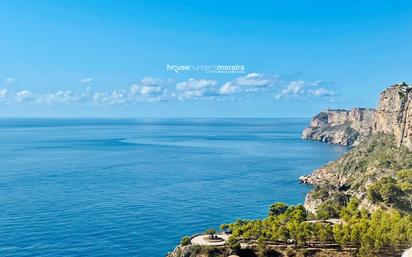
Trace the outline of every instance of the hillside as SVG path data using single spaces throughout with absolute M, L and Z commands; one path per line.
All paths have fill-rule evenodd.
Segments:
M 362 142 L 357 146 L 337 160 L 330 163 L 318 169 L 310 175 L 301 177 L 302 182 L 315 185 L 314 190 L 307 195 L 304 206 L 310 212 L 315 213 L 320 206 L 326 204 L 335 205 L 345 205 L 350 197 L 355 197 L 361 200 L 361 206 L 374 210 L 380 208 L 387 209 L 394 208 L 404 212 L 411 212 L 412 200 L 412 152 L 407 148 L 403 146 L 397 147 L 395 136 L 380 133 L 372 136 Z
M 394 85 L 382 92 L 377 110 L 357 108 L 350 111 L 340 110 L 328 110 L 315 116 L 310 125 L 303 133 L 304 138 L 354 147 L 340 158 L 325 165 L 309 175 L 300 177 L 300 182 L 314 185 L 313 190 L 307 194 L 304 205 L 291 206 L 281 203 L 271 205 L 267 218 L 256 220 L 239 220 L 229 224 L 223 224 L 221 228 L 230 236 L 223 246 L 215 247 L 193 244 L 188 237 L 168 256 L 173 257 L 186 257 L 215 256 L 224 257 L 234 254 L 241 257 L 256 256 L 262 257 L 269 256 L 308 256 L 329 257 L 333 256 L 390 257 L 400 256 L 403 251 L 412 246 L 412 91 L 412 87 L 403 83 Z

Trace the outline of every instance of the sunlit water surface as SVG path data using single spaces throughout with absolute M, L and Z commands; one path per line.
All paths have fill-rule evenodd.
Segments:
M 289 204 L 303 203 L 305 193 L 311 188 L 297 183 L 298 177 L 338 157 L 344 152 L 344 148 L 300 139 L 301 132 L 308 123 L 308 119 L 176 119 L 154 120 L 110 120 L 88 119 L 65 120 L 53 119 L 1 119 L 0 124 L 0 207 L 0 256 L 158 256 L 163 256 L 177 244 L 182 236 L 199 232 L 238 219 L 248 219 L 264 217 L 270 204 L 276 201 L 283 201 Z

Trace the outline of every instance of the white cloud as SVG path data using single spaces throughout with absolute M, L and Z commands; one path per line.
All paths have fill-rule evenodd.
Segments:
M 190 78 L 189 80 L 181 82 L 176 85 L 176 90 L 180 92 L 177 94 L 178 100 L 193 99 L 198 100 L 198 99 L 207 97 L 209 98 L 214 96 L 217 95 L 217 88 L 215 87 L 217 83 L 215 80 L 198 79 Z
M 217 101 L 233 101 L 250 97 L 258 99 L 271 96 L 277 91 L 276 99 L 296 99 L 323 98 L 332 99 L 336 95 L 333 91 L 329 89 L 328 85 L 320 81 L 310 82 L 302 80 L 292 80 L 288 77 L 270 76 L 258 73 L 249 73 L 247 75 L 219 83 L 215 80 L 211 80 L 202 78 L 198 79 L 192 78 L 176 83 L 171 80 L 167 80 L 151 77 L 145 77 L 139 82 L 124 88 L 116 88 L 111 90 L 101 91 L 92 90 L 90 86 L 86 87 L 81 91 L 62 90 L 41 94 L 33 93 L 27 90 L 23 90 L 18 92 L 5 89 L 0 89 L 0 102 L 8 104 L 10 103 L 29 102 L 40 104 L 95 104 L 99 105 L 122 104 L 127 105 L 142 102 L 170 101 L 177 100 L 194 100 L 213 99 Z M 251 92 L 256 92 L 252 94 L 247 94 Z
M 130 92 L 132 95 L 136 95 L 138 94 L 146 96 L 161 94 L 163 92 L 163 88 L 159 86 L 158 86 L 138 85 L 134 84 L 130 87 Z
M 6 89 L 0 89 L 0 99 L 3 99 L 7 97 L 8 90 Z
M 164 83 L 164 80 L 159 78 L 149 77 L 151 76 L 147 76 L 143 78 L 140 83 L 141 85 L 150 86 L 158 86 Z
M 7 85 L 11 85 L 15 83 L 16 81 L 16 79 L 11 77 L 7 77 L 9 78 L 4 79 L 4 81 Z
M 219 89 L 220 94 L 233 94 L 237 92 L 240 88 L 236 85 L 231 82 L 228 82 L 226 83 L 221 87 Z
M 277 77 L 271 78 L 259 73 L 250 73 L 245 76 L 239 77 L 234 80 L 225 83 L 219 89 L 220 94 L 228 95 L 231 94 L 243 92 L 255 92 L 262 88 L 270 87 L 275 81 L 276 83 Z
M 92 82 L 93 80 L 93 78 L 83 78 L 85 79 L 81 79 L 80 82 L 82 84 L 87 84 Z
M 322 81 L 310 82 L 305 81 L 301 80 L 291 81 L 282 89 L 280 93 L 275 96 L 275 99 L 304 99 L 322 97 L 326 97 L 333 96 L 334 92 L 326 89 L 321 85 L 323 85 Z
M 236 81 L 239 86 L 258 87 L 267 87 L 274 81 L 267 78 L 262 74 L 256 73 L 250 73 L 246 75 L 247 76 L 237 78 Z
M 115 89 L 110 92 L 89 92 L 88 95 L 84 94 L 83 98 L 89 97 L 92 104 L 133 104 L 139 102 L 150 102 L 166 100 L 167 98 L 167 92 L 166 88 L 162 84 L 166 82 L 161 79 L 150 77 L 145 77 L 138 83 L 133 84 L 127 89 Z
M 308 93 L 312 95 L 317 97 L 332 96 L 334 95 L 334 92 L 328 90 L 324 88 L 316 88 L 318 89 L 309 90 Z
M 142 86 L 141 89 L 141 94 L 144 95 L 149 95 L 158 94 L 162 92 L 162 88 L 158 86 Z
M 116 89 L 112 91 L 110 95 L 110 103 L 113 104 L 122 104 L 126 102 L 127 100 L 128 92 L 125 90 L 120 89 Z
M 27 90 L 25 90 L 17 92 L 16 97 L 16 101 L 19 102 L 24 102 L 34 100 L 34 96 L 31 92 Z
M 293 81 L 288 84 L 281 92 L 281 93 L 276 96 L 277 99 L 284 97 L 297 96 L 303 94 L 304 92 L 305 81 L 300 81 L 300 80 L 298 81 Z
M 126 97 L 128 102 L 132 103 L 139 102 L 150 102 L 157 101 L 166 100 L 167 89 L 162 85 L 168 82 L 158 78 L 146 77 L 141 80 L 139 84 L 132 84 L 129 89 Z
M 189 80 L 179 83 L 176 85 L 176 89 L 182 91 L 187 91 L 198 90 L 202 89 L 216 85 L 216 81 L 212 80 L 210 80 L 200 79 L 198 80 L 191 78 Z
M 38 97 L 38 102 L 42 103 L 51 104 L 56 104 L 63 103 L 67 104 L 79 101 L 81 97 L 77 95 L 71 91 L 67 90 L 68 91 L 58 91 L 54 93 L 49 93 L 45 95 L 42 95 Z

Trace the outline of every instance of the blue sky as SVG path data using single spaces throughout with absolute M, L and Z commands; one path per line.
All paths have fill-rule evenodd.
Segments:
M 403 81 L 412 82 L 412 2 L 408 1 L 171 1 L 10 1 L 4 0 L 0 9 L 0 116 L 51 117 L 308 117 L 325 108 L 350 108 L 356 106 L 375 107 L 380 91 L 391 84 Z M 167 69 L 167 65 L 211 65 L 242 65 L 245 72 L 207 72 L 200 70 L 183 71 L 178 73 Z

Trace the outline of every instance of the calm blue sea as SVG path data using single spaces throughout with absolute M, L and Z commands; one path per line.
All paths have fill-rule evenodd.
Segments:
M 282 201 L 291 204 L 303 203 L 305 193 L 311 188 L 297 183 L 298 177 L 341 155 L 346 149 L 336 146 L 301 140 L 300 133 L 310 120 L 304 119 L 164 119 L 160 120 L 58 119 L 0 119 L 0 256 L 129 256 L 152 257 L 163 256 L 179 242 L 181 237 L 239 219 L 251 219 L 265 216 L 271 202 Z

